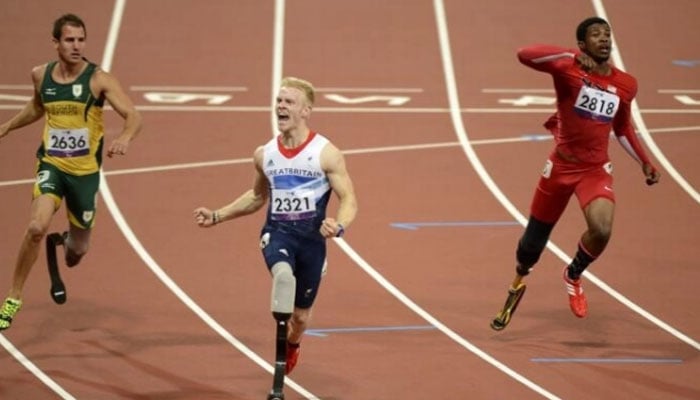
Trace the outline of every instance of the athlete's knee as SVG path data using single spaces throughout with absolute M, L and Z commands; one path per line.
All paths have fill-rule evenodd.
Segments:
M 38 220 L 32 219 L 29 223 L 27 230 L 27 235 L 33 242 L 37 243 L 41 242 L 46 235 L 48 230 L 48 227 L 42 224 Z
M 311 315 L 310 309 L 304 309 L 296 308 L 293 313 L 291 319 L 293 324 L 298 327 L 305 327 L 309 320 Z
M 90 231 L 80 231 L 76 232 L 72 227 L 64 240 L 65 260 L 67 266 L 72 267 L 78 265 L 83 257 L 89 251 L 90 237 Z
M 294 305 L 296 286 L 296 280 L 291 267 L 287 262 L 278 262 L 271 268 L 271 272 L 273 279 L 273 283 L 271 303 L 271 308 L 274 313 L 291 314 L 294 309 Z
M 287 285 L 295 283 L 296 279 L 294 276 L 293 271 L 289 263 L 283 262 L 277 262 L 271 269 L 272 276 L 275 282 L 280 284 Z
M 88 252 L 90 246 L 89 235 L 77 234 L 69 233 L 66 237 L 64 242 L 66 249 L 77 255 L 82 257 L 84 255 Z
M 608 223 L 594 223 L 589 226 L 588 232 L 590 239 L 598 243 L 603 244 L 607 243 L 610 239 L 612 232 L 612 224 Z
M 516 251 L 516 259 L 518 263 L 516 269 L 517 273 L 524 276 L 528 274 L 530 270 L 539 260 L 548 240 L 554 225 L 542 222 L 531 216 L 523 235 L 519 241 Z

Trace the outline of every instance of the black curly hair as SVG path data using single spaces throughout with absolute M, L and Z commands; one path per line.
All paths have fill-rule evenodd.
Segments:
M 604 24 L 609 26 L 609 23 L 605 19 L 598 17 L 589 17 L 582 21 L 578 26 L 576 30 L 576 37 L 577 41 L 585 41 L 585 39 L 588 27 L 594 24 Z

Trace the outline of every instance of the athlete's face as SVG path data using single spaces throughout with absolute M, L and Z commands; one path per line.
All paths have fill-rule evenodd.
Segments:
M 62 27 L 60 40 L 53 39 L 56 50 L 57 50 L 59 59 L 68 64 L 76 64 L 82 62 L 84 49 L 86 44 L 86 36 L 83 28 L 69 25 L 66 24 Z
M 298 128 L 304 128 L 311 109 L 306 100 L 303 92 L 297 88 L 287 87 L 281 87 L 276 100 L 277 125 L 279 131 L 283 133 L 292 131 Z
M 604 62 L 608 60 L 612 49 L 611 32 L 610 28 L 607 24 L 600 23 L 596 24 L 593 24 L 588 27 L 585 39 L 583 42 L 579 42 L 579 48 L 598 62 Z

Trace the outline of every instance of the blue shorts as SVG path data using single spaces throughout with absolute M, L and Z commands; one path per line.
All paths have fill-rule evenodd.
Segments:
M 260 245 L 268 270 L 278 262 L 285 262 L 291 265 L 296 281 L 295 307 L 306 309 L 312 306 L 318 293 L 322 276 L 325 271 L 327 249 L 325 240 L 310 239 L 279 231 L 266 229 L 261 232 Z

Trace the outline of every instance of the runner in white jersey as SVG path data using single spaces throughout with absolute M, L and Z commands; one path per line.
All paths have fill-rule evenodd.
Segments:
M 270 183 L 270 199 L 266 224 L 264 230 L 274 230 L 293 233 L 313 239 L 325 240 L 318 229 L 325 218 L 326 210 L 331 190 L 329 181 L 321 167 L 320 158 L 323 148 L 329 143 L 328 139 L 317 133 L 310 132 L 306 141 L 294 149 L 285 149 L 281 143 L 281 137 L 272 140 L 264 146 L 263 165 L 264 173 Z
M 286 374 L 297 364 L 300 342 L 308 324 L 326 262 L 326 239 L 341 236 L 356 217 L 357 203 L 351 179 L 347 171 L 342 153 L 325 137 L 310 130 L 307 124 L 314 103 L 314 88 L 309 82 L 296 78 L 284 78 L 276 100 L 276 107 L 279 135 L 254 152 L 255 180 L 252 188 L 227 205 L 214 210 L 202 206 L 194 210 L 195 221 L 202 227 L 211 227 L 221 222 L 252 214 L 268 204 L 267 218 L 261 233 L 260 243 L 265 262 L 273 278 L 271 309 L 276 320 L 288 323 L 286 361 Z M 340 202 L 335 217 L 326 217 L 326 209 L 332 191 Z

